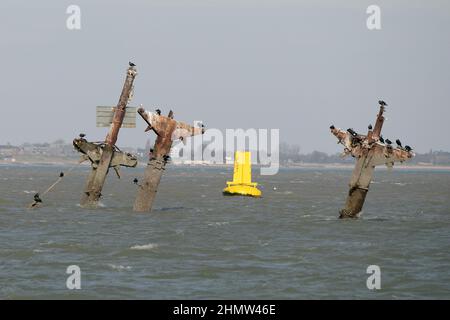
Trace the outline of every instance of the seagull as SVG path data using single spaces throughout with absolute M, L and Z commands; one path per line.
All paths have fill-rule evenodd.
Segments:
M 332 124 L 330 127 L 331 130 L 334 130 L 335 128 L 334 124 L 333 126 Z
M 80 133 L 79 136 L 80 138 L 84 138 L 86 135 L 84 133 Z
M 385 101 L 381 100 L 379 100 L 378 103 L 382 106 L 387 106 L 387 103 Z
M 371 130 L 373 129 L 372 125 L 370 124 L 369 123 L 368 129 Z
M 157 115 L 161 115 L 161 110 L 160 109 L 156 109 L 155 111 Z
M 130 60 L 129 65 L 131 67 L 135 67 L 136 65 L 132 62 Z
M 385 140 L 388 145 L 391 145 L 393 143 L 388 139 Z
M 412 148 L 408 145 L 406 145 L 405 148 L 406 151 L 408 152 L 412 151 Z
M 398 139 L 397 138 L 396 143 L 399 147 L 402 147 L 402 144 L 400 140 Z

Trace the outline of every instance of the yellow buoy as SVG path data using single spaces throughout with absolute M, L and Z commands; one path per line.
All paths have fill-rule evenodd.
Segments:
M 223 191 L 223 195 L 241 195 L 246 196 L 261 197 L 261 191 L 256 188 L 257 183 L 251 183 L 251 153 L 242 151 L 236 151 L 235 155 L 233 181 L 231 182 L 227 181 L 227 187 Z

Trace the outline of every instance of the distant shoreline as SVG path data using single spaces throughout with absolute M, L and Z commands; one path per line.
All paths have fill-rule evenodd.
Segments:
M 294 168 L 303 169 L 307 168 L 316 169 L 343 169 L 350 170 L 354 168 L 354 164 L 326 163 L 297 163 L 295 164 L 284 164 L 280 165 L 280 168 L 285 169 L 296 169 Z M 18 161 L 20 160 L 12 161 L 8 161 L 0 160 L 0 165 L 4 166 L 6 165 L 13 166 L 17 165 L 24 166 L 68 166 L 72 165 L 74 166 L 78 164 L 77 160 L 61 160 L 59 161 Z M 399 170 L 437 170 L 450 171 L 450 166 L 440 165 L 420 165 L 414 164 L 408 165 L 402 164 L 400 165 L 394 165 L 394 169 Z M 176 167 L 212 167 L 216 168 L 225 167 L 232 167 L 234 164 L 192 164 L 170 163 L 169 164 Z M 146 161 L 139 162 L 138 167 L 145 167 L 147 163 Z M 388 170 L 387 166 L 378 166 L 377 169 L 383 169 Z M 89 166 L 88 162 L 80 163 L 80 166 Z M 259 165 L 253 165 L 254 168 L 262 167 Z

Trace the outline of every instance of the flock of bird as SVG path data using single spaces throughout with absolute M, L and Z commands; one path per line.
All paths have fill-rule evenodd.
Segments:
M 397 147 L 406 151 L 409 152 L 413 150 L 409 145 L 402 146 L 402 142 L 398 139 L 396 139 L 396 141 Z M 353 129 L 348 127 L 347 132 L 354 138 L 359 140 L 359 134 Z M 392 146 L 392 141 L 388 139 L 384 139 L 382 135 L 381 137 L 380 135 L 379 140 L 381 143 L 386 144 L 390 147 Z M 382 107 L 388 106 L 386 102 L 382 100 L 379 100 L 378 102 Z M 373 129 L 373 127 L 370 123 L 368 127 L 369 131 Z M 335 130 L 335 126 L 331 124 L 330 128 L 331 130 Z
M 402 142 L 398 139 L 396 139 L 396 143 L 398 148 L 406 150 L 408 152 L 409 152 L 413 150 L 409 145 L 405 145 L 403 148 Z M 380 135 L 379 140 L 382 143 L 388 144 L 386 145 L 390 146 L 392 145 L 392 141 L 388 139 L 384 139 L 382 135 L 381 137 Z M 351 128 L 347 129 L 347 131 L 355 138 L 357 138 L 358 137 L 358 133 L 356 132 Z M 369 125 L 367 129 L 372 130 L 372 125 Z M 334 125 L 329 128 L 334 129 Z

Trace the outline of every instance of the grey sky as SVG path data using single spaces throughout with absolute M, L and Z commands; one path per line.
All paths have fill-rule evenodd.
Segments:
M 366 131 L 367 125 L 375 120 L 378 99 L 382 98 L 389 103 L 384 135 L 394 140 L 398 137 L 420 152 L 436 149 L 450 150 L 450 104 L 450 1 L 148 1 L 17 1 L 1 0 L 0 5 L 0 28 L 2 71 L 0 90 L 2 102 L 0 121 L 0 144 L 53 141 L 59 138 L 70 141 L 80 132 L 85 132 L 91 140 L 103 140 L 108 129 L 95 127 L 95 105 L 117 104 L 128 61 L 133 60 L 138 67 L 133 105 L 143 104 L 148 110 L 157 105 L 166 113 L 173 108 L 176 119 L 186 121 L 203 120 L 209 128 L 279 128 L 282 141 L 299 144 L 305 153 L 316 149 L 331 153 L 342 151 L 327 128 L 332 123 L 339 127 Z M 122 129 L 118 146 L 144 146 L 147 138 L 142 120 L 138 118 L 138 129 Z M 371 4 L 380 5 L 382 12 L 382 31 L 369 31 L 366 27 L 366 8 Z M 69 31 L 66 27 L 66 7 L 71 4 L 80 5 L 82 14 L 80 31 Z

